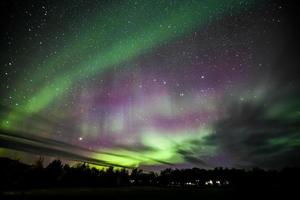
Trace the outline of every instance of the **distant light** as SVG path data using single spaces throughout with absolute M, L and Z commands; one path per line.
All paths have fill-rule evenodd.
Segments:
M 84 139 L 81 137 L 79 137 L 78 140 L 82 141 Z
M 134 183 L 136 181 L 132 179 L 128 180 L 131 182 L 129 183 Z
M 211 180 L 207 181 L 206 180 L 205 185 L 213 185 L 213 181 Z
M 186 182 L 185 185 L 190 185 L 191 186 L 196 184 L 191 182 L 190 182 Z

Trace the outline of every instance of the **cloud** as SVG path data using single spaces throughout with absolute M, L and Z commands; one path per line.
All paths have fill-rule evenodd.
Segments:
M 240 101 L 228 100 L 226 108 L 226 117 L 215 122 L 214 127 L 215 133 L 206 138 L 206 144 L 215 145 L 219 147 L 219 151 L 225 153 L 229 159 L 228 162 L 232 162 L 234 166 L 252 167 L 255 166 L 270 168 L 276 167 L 277 168 L 283 167 L 286 165 L 293 165 L 300 166 L 300 160 L 295 156 L 300 150 L 300 118 L 294 118 L 292 119 L 286 116 L 278 115 L 270 115 L 271 109 L 280 109 L 276 107 L 287 105 L 289 102 L 284 98 L 277 100 L 274 95 L 270 97 L 270 94 L 268 98 L 269 100 L 267 104 L 266 101 L 258 102 L 245 101 L 245 102 Z

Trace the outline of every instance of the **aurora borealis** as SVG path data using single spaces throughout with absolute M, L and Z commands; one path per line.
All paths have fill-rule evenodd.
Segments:
M 297 6 L 282 1 L 260 0 L 232 0 L 182 1 L 178 0 L 154 1 L 139 0 L 133 1 L 75 1 L 1 1 L 2 17 L 1 44 L 0 155 L 14 157 L 29 161 L 40 155 L 70 161 L 82 161 L 105 166 L 141 167 L 147 169 L 170 166 L 179 167 L 189 167 L 194 166 L 207 168 L 219 166 L 248 168 L 254 166 L 274 168 L 300 164 L 298 157 L 300 146 L 300 90 L 297 69 L 299 65 L 297 20 L 295 16 Z

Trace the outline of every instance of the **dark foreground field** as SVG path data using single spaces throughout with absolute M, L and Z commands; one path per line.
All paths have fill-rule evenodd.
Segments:
M 10 191 L 2 192 L 0 199 L 82 199 L 86 198 L 107 199 L 187 199 L 185 198 L 194 199 L 258 199 L 262 198 L 267 199 L 278 198 L 285 199 L 291 196 L 293 193 L 277 189 L 262 189 L 264 188 L 253 190 L 249 189 L 240 190 L 229 188 L 189 188 L 147 187 L 121 187 L 117 188 L 73 188 L 51 189 L 42 189 L 19 191 Z

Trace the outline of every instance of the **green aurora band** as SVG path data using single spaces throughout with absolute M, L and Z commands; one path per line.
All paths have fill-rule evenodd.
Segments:
M 37 88 L 37 91 L 33 91 L 34 95 L 29 99 L 24 102 L 19 98 L 17 109 L 21 109 L 24 114 L 12 111 L 7 118 L 2 119 L 2 123 L 1 128 L 9 130 L 19 128 L 15 125 L 29 116 L 42 110 L 52 102 L 62 96 L 76 83 L 90 75 L 98 74 L 108 69 L 118 66 L 122 63 L 135 58 L 144 53 L 160 45 L 198 28 L 206 24 L 211 20 L 211 13 L 215 14 L 214 18 L 220 17 L 230 11 L 236 10 L 244 4 L 248 5 L 250 1 L 243 1 L 233 0 L 224 2 L 220 0 L 209 0 L 207 1 L 186 1 L 182 3 L 181 1 L 174 1 L 174 5 L 169 12 L 162 12 L 165 5 L 161 4 L 157 6 L 149 1 L 143 1 L 143 7 L 137 13 L 131 8 L 127 8 L 121 11 L 117 10 L 113 13 L 119 13 L 115 16 L 106 15 L 99 20 L 94 20 L 95 26 L 93 31 L 89 31 L 81 35 L 79 39 L 73 41 L 67 50 L 60 52 L 58 56 L 51 59 L 42 67 L 43 71 L 38 73 L 33 72 L 34 82 L 43 82 L 38 78 L 46 76 L 40 73 L 50 74 L 54 67 L 64 71 L 58 78 L 56 73 L 51 81 L 46 83 L 44 87 Z M 139 23 L 134 28 L 128 30 L 129 33 L 124 36 L 121 31 L 115 35 L 116 28 L 122 30 L 122 24 L 128 20 L 122 16 L 128 16 L 129 13 L 135 13 L 135 18 L 139 19 Z M 73 58 L 87 58 L 89 59 L 74 64 Z M 105 28 L 101 22 L 108 21 L 112 22 L 110 27 Z M 96 52 L 90 48 L 91 44 L 101 48 Z M 22 87 L 19 91 L 23 88 L 30 87 L 22 83 Z M 60 69 L 63 62 L 66 69 Z M 144 15 L 150 11 L 151 15 Z M 162 1 L 167 5 L 168 1 Z M 156 19 L 151 19 L 154 15 Z
M 39 150 L 47 151 L 51 157 L 61 156 L 66 159 L 89 161 L 93 164 L 131 167 L 166 164 L 185 164 L 187 158 L 205 167 L 209 166 L 202 161 L 222 153 L 223 146 L 213 144 L 226 137 L 221 134 L 220 138 L 215 138 L 217 132 L 226 128 L 231 131 L 225 140 L 230 140 L 233 133 L 243 130 L 246 136 L 248 130 L 243 121 L 236 120 L 243 115 L 242 108 L 237 106 L 236 118 L 232 119 L 222 112 L 218 93 L 204 98 L 191 94 L 180 94 L 188 98 L 186 111 L 171 109 L 181 104 L 180 100 L 171 102 L 170 96 L 163 91 L 158 100 L 148 101 L 129 108 L 138 116 L 134 118 L 138 123 L 147 125 L 141 127 L 134 136 L 119 136 L 122 132 L 126 119 L 117 115 L 107 119 L 110 131 L 120 138 L 122 145 L 103 146 L 99 145 L 96 150 L 86 149 L 80 149 L 81 143 L 65 148 L 63 144 L 48 141 L 54 138 L 51 131 L 57 130 L 55 126 L 60 124 L 60 120 L 70 117 L 67 111 L 59 109 L 59 104 L 68 100 L 89 78 L 105 76 L 109 72 L 128 70 L 135 67 L 127 64 L 143 55 L 148 55 L 163 46 L 190 35 L 208 24 L 219 20 L 228 15 L 236 15 L 243 11 L 256 5 L 257 1 L 235 0 L 207 0 L 201 1 L 195 0 L 183 1 L 179 0 L 158 2 L 142 0 L 137 4 L 132 1 L 122 1 L 99 13 L 91 13 L 90 21 L 83 25 L 78 24 L 80 31 L 66 33 L 67 40 L 61 42 L 55 50 L 55 54 L 46 59 L 41 56 L 47 49 L 33 55 L 31 66 L 23 66 L 29 69 L 32 81 L 26 82 L 17 79 L 14 86 L 18 92 L 5 93 L 5 97 L 14 96 L 14 103 L 10 105 L 1 105 L 10 109 L 0 114 L 1 130 L 0 139 L 6 139 L 9 143 L 35 146 L 28 153 Z M 272 126 L 272 122 L 280 118 L 283 124 L 293 124 L 291 132 L 299 130 L 295 125 L 300 115 L 294 108 L 299 108 L 298 99 L 289 102 L 280 99 L 263 111 L 262 116 Z M 196 112 L 203 114 L 213 122 L 187 126 L 182 129 L 166 129 L 151 124 L 146 124 L 146 118 L 158 114 L 168 119 L 173 115 L 178 116 L 184 115 L 189 112 L 193 118 Z M 259 107 L 267 97 L 268 89 L 258 84 L 251 87 L 252 92 L 248 93 L 241 86 L 231 90 L 237 96 L 242 95 L 241 102 Z M 283 146 L 282 152 L 300 146 L 298 134 L 294 132 L 292 135 L 270 138 L 265 141 L 261 149 L 267 149 L 272 146 Z M 66 129 L 65 133 L 73 134 L 80 133 L 80 141 L 84 138 L 96 139 L 97 134 L 101 134 L 96 120 L 81 120 L 79 130 L 75 128 Z M 42 135 L 45 139 L 36 141 L 17 137 L 8 137 L 9 133 L 22 134 Z M 89 102 L 83 102 L 74 113 L 84 112 L 84 106 L 88 107 Z M 26 152 L 26 148 L 17 145 L 9 147 L 13 150 Z M 7 155 L 7 149 L 0 149 L 0 155 Z M 215 118 L 218 114 L 223 118 L 219 124 Z M 51 47 L 51 40 L 43 44 Z M 234 120 L 240 122 L 234 125 L 230 123 Z M 54 111 L 49 113 L 52 108 L 58 113 L 53 116 Z M 195 153 L 190 156 L 183 157 L 190 152 Z M 29 93 L 29 98 L 22 98 Z M 233 140 L 230 145 L 238 142 Z M 205 103 L 199 106 L 200 101 Z M 262 158 L 254 158 L 260 161 Z M 73 145 L 74 141 L 69 142 Z

